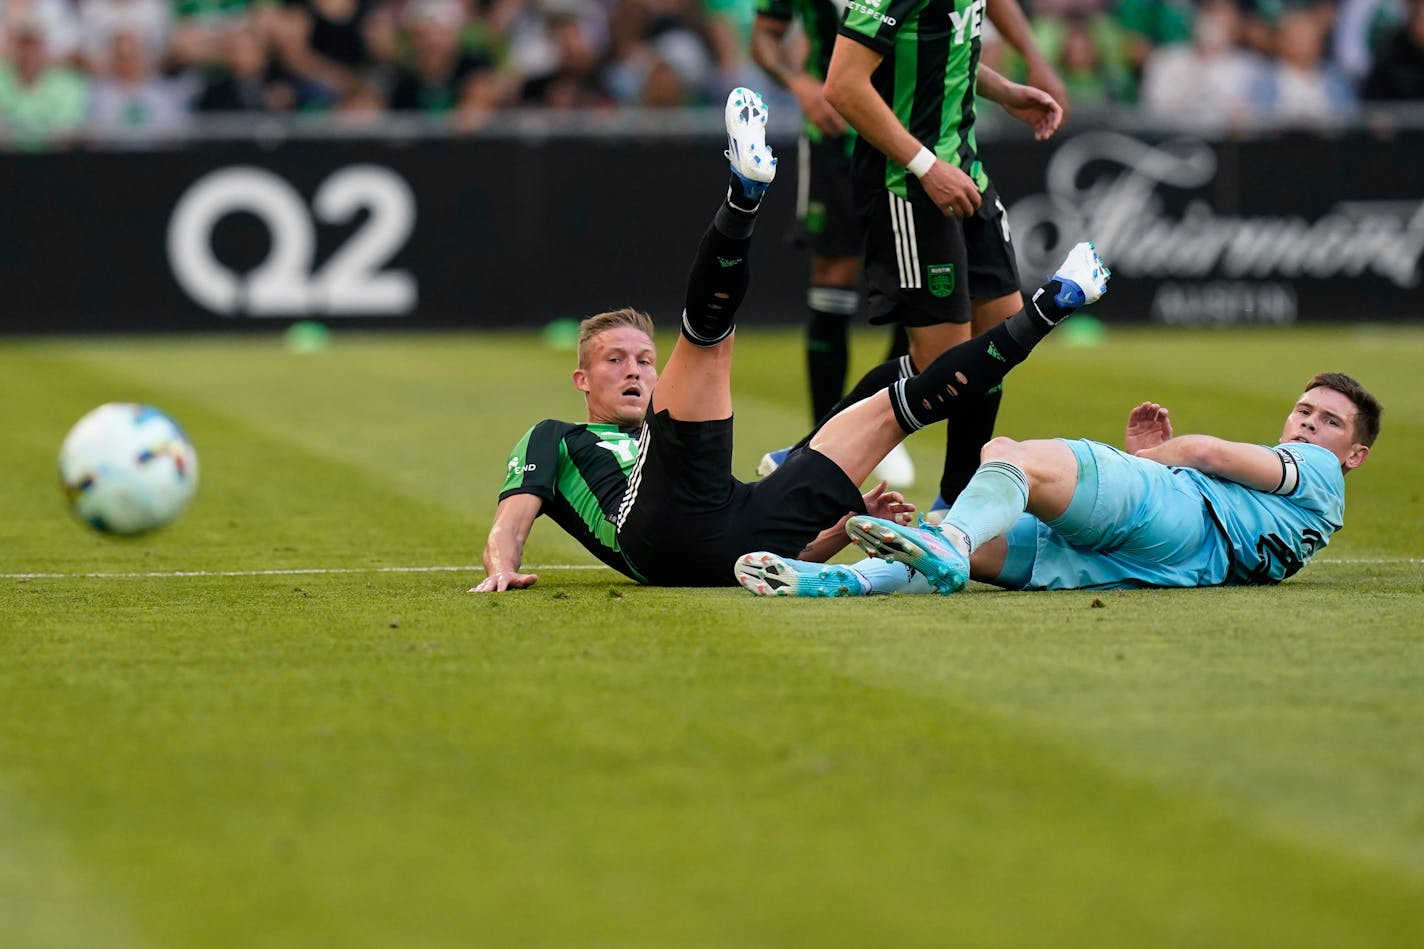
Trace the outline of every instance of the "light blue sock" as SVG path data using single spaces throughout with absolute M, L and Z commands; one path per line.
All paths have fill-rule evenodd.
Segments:
M 924 594 L 935 592 L 923 575 L 903 564 L 897 562 L 869 558 L 847 566 L 865 581 L 868 593 L 881 595 L 897 593 L 907 593 Z
M 1029 483 L 1024 471 L 1010 462 L 991 461 L 982 464 L 949 510 L 943 522 L 962 532 L 967 539 L 971 553 L 986 542 L 1007 532 L 1024 512 L 1028 502 Z

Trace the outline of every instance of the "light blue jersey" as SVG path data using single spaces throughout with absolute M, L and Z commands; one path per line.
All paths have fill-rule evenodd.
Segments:
M 1066 514 L 1046 524 L 1026 513 L 1007 535 L 1009 551 L 1000 581 L 1008 586 L 1032 589 L 1105 589 L 1131 587 L 1177 587 L 1277 583 L 1298 571 L 1343 523 L 1344 479 L 1338 459 L 1323 447 L 1293 442 L 1273 448 L 1282 459 L 1282 482 L 1275 492 L 1258 491 L 1187 468 L 1172 468 L 1087 440 L 1068 443 L 1079 460 L 1079 481 Z
M 1272 494 L 1211 477 L 1190 469 L 1178 469 L 1176 473 L 1194 480 L 1205 497 L 1218 526 L 1227 537 L 1231 559 L 1225 584 L 1277 583 L 1297 573 L 1343 524 L 1344 478 L 1339 459 L 1325 447 L 1298 442 L 1279 445 L 1272 449 L 1283 459 L 1283 484 Z

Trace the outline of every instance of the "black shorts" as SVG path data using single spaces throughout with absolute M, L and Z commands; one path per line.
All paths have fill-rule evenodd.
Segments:
M 731 476 L 733 419 L 699 422 L 677 421 L 664 410 L 648 417 L 635 466 L 619 516 L 618 537 L 624 556 L 647 583 L 660 586 L 735 586 L 733 567 L 738 556 L 762 549 L 793 558 L 820 533 L 849 512 L 865 512 L 859 488 L 830 459 L 808 448 L 794 452 L 773 474 L 758 482 L 744 483 Z
M 862 227 L 853 197 L 851 163 L 853 138 L 824 138 L 813 142 L 803 133 L 798 145 L 797 244 L 807 248 L 815 255 L 830 258 L 859 258 L 863 250 Z
M 926 326 L 944 323 L 967 323 L 971 317 L 970 300 L 992 299 L 1021 290 L 1006 213 L 996 190 L 990 183 L 976 212 L 966 220 L 946 217 L 922 196 L 914 203 L 883 191 L 862 203 L 861 211 L 867 234 L 865 269 L 869 286 L 868 307 L 871 323 L 901 322 L 908 326 Z

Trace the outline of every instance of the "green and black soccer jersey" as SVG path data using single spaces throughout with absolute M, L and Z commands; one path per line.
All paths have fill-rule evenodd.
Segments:
M 846 5 L 845 0 L 756 0 L 757 15 L 789 23 L 794 17 L 800 21 L 809 46 L 805 69 L 810 76 L 823 81 L 827 73 L 834 44 Z M 804 122 L 804 133 L 811 142 L 819 142 L 826 135 L 814 124 L 808 120 Z M 847 136 L 853 139 L 854 134 L 852 130 Z
M 974 179 L 981 192 L 988 187 L 988 178 L 978 158 L 975 136 L 975 89 L 986 0 L 850 0 L 839 33 L 885 56 L 872 76 L 873 86 L 907 130 L 944 160 L 959 167 Z M 920 204 L 928 200 L 916 183 L 910 188 L 908 172 L 862 139 L 855 152 L 855 191 L 860 197 L 885 191 Z
M 500 500 L 516 494 L 534 494 L 545 501 L 542 511 L 604 563 L 635 580 L 644 580 L 622 554 L 614 521 L 626 492 L 629 476 L 637 460 L 639 429 L 622 429 L 612 424 L 570 423 L 546 419 L 529 430 L 511 452 Z

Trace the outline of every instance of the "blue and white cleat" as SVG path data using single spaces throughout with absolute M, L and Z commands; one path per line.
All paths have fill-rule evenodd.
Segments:
M 845 566 L 801 561 L 766 552 L 753 552 L 739 557 L 734 568 L 735 579 L 747 590 L 759 596 L 838 597 L 867 595 L 866 584 L 854 572 Z
M 760 477 L 766 477 L 779 468 L 786 461 L 793 449 L 789 447 L 768 452 L 762 456 L 755 473 Z
M 927 581 L 942 595 L 949 595 L 963 589 L 969 581 L 969 564 L 967 556 L 955 548 L 939 527 L 923 523 L 918 527 L 902 526 L 892 521 L 864 515 L 850 517 L 846 527 L 847 535 L 869 556 L 902 563 L 923 574 Z
M 1053 276 L 1062 285 L 1053 301 L 1060 307 L 1065 309 L 1078 308 L 1097 301 L 1105 294 L 1111 273 L 1099 256 L 1093 242 L 1082 242 L 1075 246 Z
M 765 141 L 765 128 L 768 116 L 768 110 L 761 95 L 745 87 L 737 87 L 729 94 L 725 109 L 725 124 L 728 137 L 728 149 L 724 152 L 733 171 L 741 181 L 746 197 L 758 200 L 775 177 L 777 160 Z

